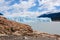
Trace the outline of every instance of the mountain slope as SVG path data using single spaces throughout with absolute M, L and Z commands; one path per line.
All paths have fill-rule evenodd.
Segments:
M 56 13 L 45 14 L 38 16 L 38 18 L 43 17 L 47 17 L 52 19 L 52 21 L 60 21 L 60 12 Z

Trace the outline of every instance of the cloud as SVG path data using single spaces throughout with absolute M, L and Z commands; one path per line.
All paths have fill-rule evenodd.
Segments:
M 58 0 L 41 0 L 43 1 L 37 0 L 39 1 L 39 5 L 43 5 L 39 7 L 40 10 L 44 8 L 47 9 L 44 11 L 53 12 L 57 11 L 55 7 L 56 6 L 60 6 L 60 1 Z M 59 9 L 58 11 L 60 11 Z
M 8 10 L 9 8 L 10 10 L 10 6 L 8 5 L 11 1 L 6 2 L 5 0 L 0 0 L 0 12 L 4 12 Z
M 10 5 L 10 3 L 17 0 L 9 0 L 8 2 L 4 0 L 0 0 L 0 12 L 3 12 L 5 16 L 6 15 L 14 15 L 15 16 L 20 15 L 25 16 L 23 15 L 28 16 L 29 16 L 33 17 L 34 14 L 34 18 L 35 17 L 48 12 L 56 12 L 60 11 L 60 10 L 56 9 L 55 5 L 56 6 L 60 6 L 60 1 L 58 0 L 30 0 L 26 1 L 20 0 L 19 2 L 21 3 L 16 4 L 18 3 L 14 3 L 13 5 Z M 32 7 L 38 5 L 34 2 L 36 1 L 40 2 L 39 3 L 37 11 L 33 12 L 32 11 L 28 11 L 28 9 Z M 32 10 L 34 10 L 33 8 Z M 35 8 L 35 10 L 36 10 L 36 9 Z
M 5 15 L 16 15 L 16 14 L 19 14 L 19 15 L 29 15 L 29 16 L 32 16 L 31 14 L 33 14 L 33 12 L 28 12 L 28 9 L 31 7 L 37 5 L 34 3 L 34 0 L 29 0 L 27 3 L 26 1 L 22 1 L 22 0 L 20 0 L 20 3 L 19 4 L 15 3 L 14 5 L 10 6 L 7 5 L 6 8 L 4 8 L 5 10 L 3 10 L 5 12 Z M 5 6 L 4 6 L 5 7 Z M 6 8 L 7 8 L 7 9 Z M 10 11 L 9 10 L 10 10 Z M 9 12 L 8 12 L 9 11 Z M 35 13 L 34 13 L 35 14 Z

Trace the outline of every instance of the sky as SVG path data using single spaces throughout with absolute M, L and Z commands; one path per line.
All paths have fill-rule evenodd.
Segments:
M 42 14 L 49 13 L 54 12 L 52 13 L 56 12 L 60 12 L 60 0 L 0 0 L 0 13 L 4 14 L 5 16 L 9 15 L 14 16 L 25 16 L 36 17 Z

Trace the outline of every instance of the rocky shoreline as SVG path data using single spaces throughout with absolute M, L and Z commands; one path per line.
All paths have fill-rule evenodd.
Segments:
M 23 35 L 10 35 L 4 36 L 0 36 L 0 40 L 60 40 L 60 36 L 58 35 L 49 35 L 42 33 L 43 34 L 38 34 L 32 35 L 28 36 L 30 35 L 21 36 Z
M 9 20 L 4 17 L 0 16 L 0 40 L 60 40 L 60 35 L 54 34 L 50 34 L 42 32 L 34 31 L 31 27 L 31 26 L 24 24 L 13 21 Z

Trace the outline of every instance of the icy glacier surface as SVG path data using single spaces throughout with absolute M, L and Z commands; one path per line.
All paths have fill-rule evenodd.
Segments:
M 41 18 L 31 17 L 25 16 L 27 17 L 23 16 L 5 16 L 7 19 L 12 20 L 18 22 L 26 23 L 29 22 L 51 22 L 51 19 L 49 18 Z

